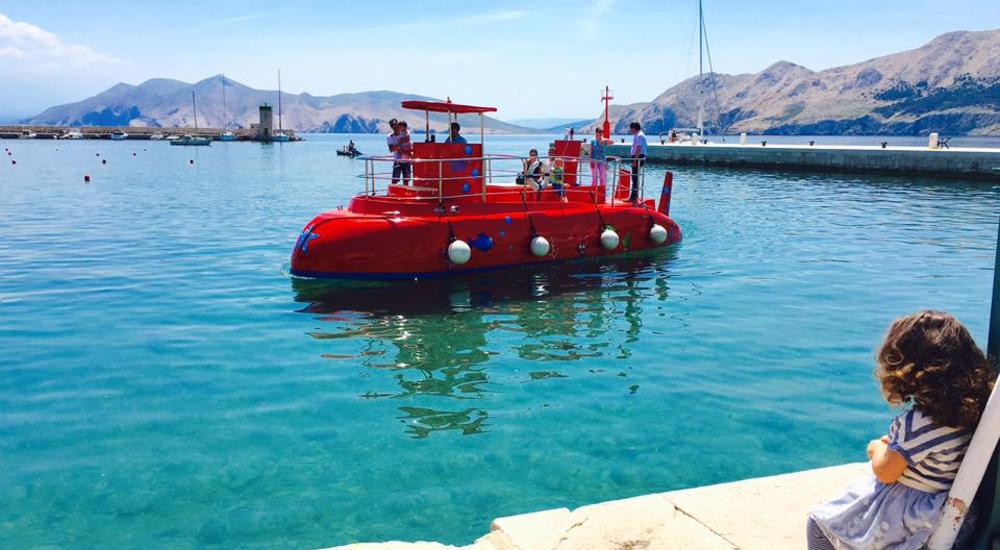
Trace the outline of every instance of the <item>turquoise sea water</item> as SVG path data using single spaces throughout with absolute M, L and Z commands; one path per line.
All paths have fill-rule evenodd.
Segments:
M 273 145 L 218 143 L 209 148 L 172 148 L 165 143 L 4 141 L 14 155 L 0 159 L 0 547 L 168 547 L 311 548 L 360 540 L 431 539 L 463 544 L 486 532 L 493 517 L 865 459 L 864 444 L 884 431 L 892 414 L 872 382 L 872 352 L 891 318 L 925 306 L 953 311 L 985 342 L 1000 189 L 991 183 L 858 175 L 760 172 L 686 167 L 676 169 L 673 214 L 684 230 L 684 242 L 665 252 L 598 263 L 564 264 L 549 269 L 508 270 L 462 279 L 363 288 L 306 284 L 287 277 L 288 254 L 300 229 L 315 213 L 344 203 L 359 187 L 360 162 L 333 156 L 344 136 L 313 136 L 305 143 Z M 548 144 L 541 136 L 489 137 L 493 151 L 515 153 Z M 353 136 L 365 152 L 381 150 L 379 136 Z

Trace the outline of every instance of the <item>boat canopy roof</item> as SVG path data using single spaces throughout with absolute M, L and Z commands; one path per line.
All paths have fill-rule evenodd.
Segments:
M 496 112 L 497 108 L 493 107 L 456 104 L 451 102 L 439 102 L 412 100 L 408 100 L 401 103 L 402 107 L 407 109 L 420 110 L 431 112 L 439 112 L 459 114 Z

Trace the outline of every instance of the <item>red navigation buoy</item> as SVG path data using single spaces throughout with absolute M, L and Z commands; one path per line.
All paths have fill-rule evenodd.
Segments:
M 85 175 L 84 178 L 84 182 L 90 183 L 91 179 L 90 175 Z

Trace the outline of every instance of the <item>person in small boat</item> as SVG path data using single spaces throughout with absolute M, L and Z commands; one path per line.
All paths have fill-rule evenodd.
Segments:
M 356 152 L 357 150 L 353 141 L 354 140 L 349 140 L 349 143 L 347 147 L 348 151 L 352 153 Z
M 411 161 L 412 145 L 411 136 L 408 130 L 408 124 L 404 121 L 398 121 L 396 127 L 396 136 L 395 144 L 392 183 L 395 184 L 401 180 L 404 186 L 409 184 L 411 176 Z
M 529 152 L 529 157 L 524 161 L 521 174 L 517 178 L 517 182 L 524 185 L 532 190 L 539 191 L 545 188 L 545 179 L 548 172 L 548 166 L 539 158 L 537 149 L 532 148 Z
M 449 136 L 446 140 L 445 143 L 463 144 L 467 143 L 466 139 L 460 135 L 460 130 L 461 128 L 459 122 L 452 122 L 450 125 Z
M 607 161 L 606 146 L 613 140 L 607 139 L 603 136 L 603 129 L 599 127 L 595 131 L 595 139 L 591 140 L 589 147 L 589 155 L 591 176 L 591 180 L 594 185 L 606 185 L 607 165 Z
M 647 140 L 639 122 L 632 122 L 630 125 L 630 131 L 633 137 L 632 144 L 630 150 L 630 157 L 632 158 L 631 185 L 630 195 L 628 200 L 634 202 L 638 201 L 640 184 L 642 176 L 642 169 L 647 152 Z
M 807 537 L 809 550 L 841 549 L 906 550 L 923 548 L 939 523 L 948 494 L 992 389 L 993 377 L 989 362 L 968 331 L 957 319 L 947 313 L 923 311 L 900 318 L 893 322 L 876 356 L 876 373 L 884 396 L 890 404 L 908 407 L 892 421 L 886 435 L 869 443 L 866 449 L 874 474 L 849 486 L 842 495 L 812 510 L 807 521 Z M 961 541 L 974 527 L 975 505 L 954 548 L 965 548 Z

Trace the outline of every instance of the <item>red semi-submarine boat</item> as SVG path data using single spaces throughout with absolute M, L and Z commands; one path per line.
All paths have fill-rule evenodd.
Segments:
M 547 160 L 550 167 L 562 165 L 563 192 L 549 185 L 540 190 L 523 185 L 523 157 L 484 154 L 483 116 L 497 109 L 449 102 L 403 101 L 404 108 L 424 111 L 426 123 L 425 141 L 412 143 L 412 181 L 391 180 L 392 156 L 361 157 L 365 163 L 365 191 L 352 198 L 347 208 L 321 213 L 306 225 L 296 242 L 291 258 L 291 274 L 298 277 L 340 279 L 396 279 L 433 277 L 564 260 L 599 257 L 668 246 L 681 240 L 681 229 L 669 216 L 673 176 L 667 171 L 657 203 L 640 195 L 638 200 L 629 201 L 631 182 L 631 159 L 609 158 L 607 184 L 601 185 L 579 169 L 590 162 L 580 156 L 584 141 L 571 139 L 556 140 Z M 450 123 L 461 114 L 479 114 L 480 143 L 438 143 L 429 130 L 431 113 L 446 113 Z

